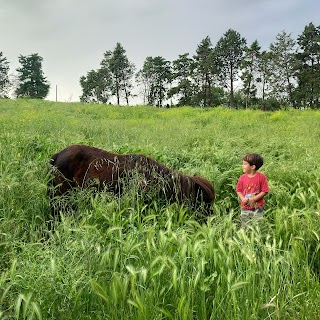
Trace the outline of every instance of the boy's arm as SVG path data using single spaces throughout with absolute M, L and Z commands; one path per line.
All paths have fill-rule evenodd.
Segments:
M 237 191 L 238 192 L 236 192 L 238 196 L 242 203 L 247 203 L 249 199 L 245 197 L 244 197 L 242 193 Z
M 253 200 L 251 201 L 256 202 L 262 199 L 267 193 L 268 192 L 260 192 L 260 193 L 256 195 L 252 198 L 249 200 Z

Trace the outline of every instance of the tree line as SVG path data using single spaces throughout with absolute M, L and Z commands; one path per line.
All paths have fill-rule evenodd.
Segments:
M 227 105 L 232 108 L 257 108 L 265 110 L 274 110 L 285 107 L 302 107 L 320 109 L 320 26 L 309 23 L 295 40 L 283 30 L 278 34 L 275 41 L 271 43 L 268 50 L 262 51 L 257 40 L 250 44 L 236 31 L 229 28 L 214 46 L 209 36 L 203 39 L 192 56 L 188 53 L 180 54 L 176 60 L 169 61 L 160 56 L 146 58 L 141 69 L 137 71 L 135 65 L 129 60 L 121 43 L 117 43 L 114 49 L 106 51 L 98 69 L 89 71 L 79 80 L 82 91 L 79 101 L 95 103 L 109 103 L 113 98 L 119 106 L 121 103 L 129 105 L 131 99 L 135 97 L 134 90 L 138 88 L 144 104 L 156 106 L 189 106 L 212 107 L 222 105 Z M 50 86 L 42 70 L 42 59 L 37 53 L 29 56 L 19 56 L 20 67 L 16 69 L 18 74 L 14 92 L 15 97 L 27 97 L 43 99 L 47 96 Z M 9 63 L 0 51 L 0 98 L 8 97 L 8 91 L 12 84 L 8 75 Z

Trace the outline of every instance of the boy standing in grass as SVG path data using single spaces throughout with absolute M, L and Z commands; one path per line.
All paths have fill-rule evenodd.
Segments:
M 250 220 L 263 217 L 264 203 L 264 199 L 265 195 L 269 192 L 268 182 L 265 175 L 257 171 L 263 166 L 263 158 L 258 154 L 246 154 L 243 158 L 242 168 L 244 174 L 240 176 L 240 177 L 236 186 L 236 191 L 240 200 L 241 216 L 241 224 L 243 228 L 246 228 L 249 221 Z

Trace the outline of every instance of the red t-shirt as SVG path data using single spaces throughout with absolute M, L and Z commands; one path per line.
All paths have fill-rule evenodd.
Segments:
M 266 193 L 270 191 L 269 188 L 267 180 L 265 175 L 257 171 L 254 177 L 250 177 L 246 174 L 243 174 L 239 179 L 236 188 L 236 192 L 241 192 L 243 196 L 247 197 L 248 198 L 252 197 L 260 193 L 261 192 L 266 192 Z M 248 202 L 244 204 L 241 201 L 241 207 L 246 210 L 252 210 L 255 208 L 263 208 L 264 206 L 264 198 L 261 199 L 255 203 L 254 207 L 250 206 Z

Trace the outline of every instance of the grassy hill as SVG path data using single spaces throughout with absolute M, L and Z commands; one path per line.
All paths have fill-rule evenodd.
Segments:
M 318 319 L 320 310 L 320 162 L 320 111 L 285 111 L 269 112 L 216 108 L 207 110 L 187 107 L 166 109 L 143 106 L 131 107 L 24 100 L 0 100 L 0 319 Z M 106 193 L 93 194 L 89 191 L 82 191 L 69 201 L 77 203 L 77 210 L 62 212 L 62 221 L 53 221 L 54 231 L 49 229 L 50 210 L 47 196 L 48 166 L 50 155 L 73 143 L 87 144 L 118 153 L 143 153 L 177 170 L 190 174 L 200 174 L 213 183 L 217 193 L 213 216 L 202 222 L 195 220 L 193 213 L 185 206 L 154 201 L 146 206 L 135 193 L 129 192 L 120 198 L 115 198 Z M 245 232 L 240 228 L 238 203 L 234 188 L 241 171 L 242 155 L 249 152 L 261 153 L 265 161 L 261 171 L 267 175 L 271 191 L 266 200 L 265 221 L 262 228 Z

